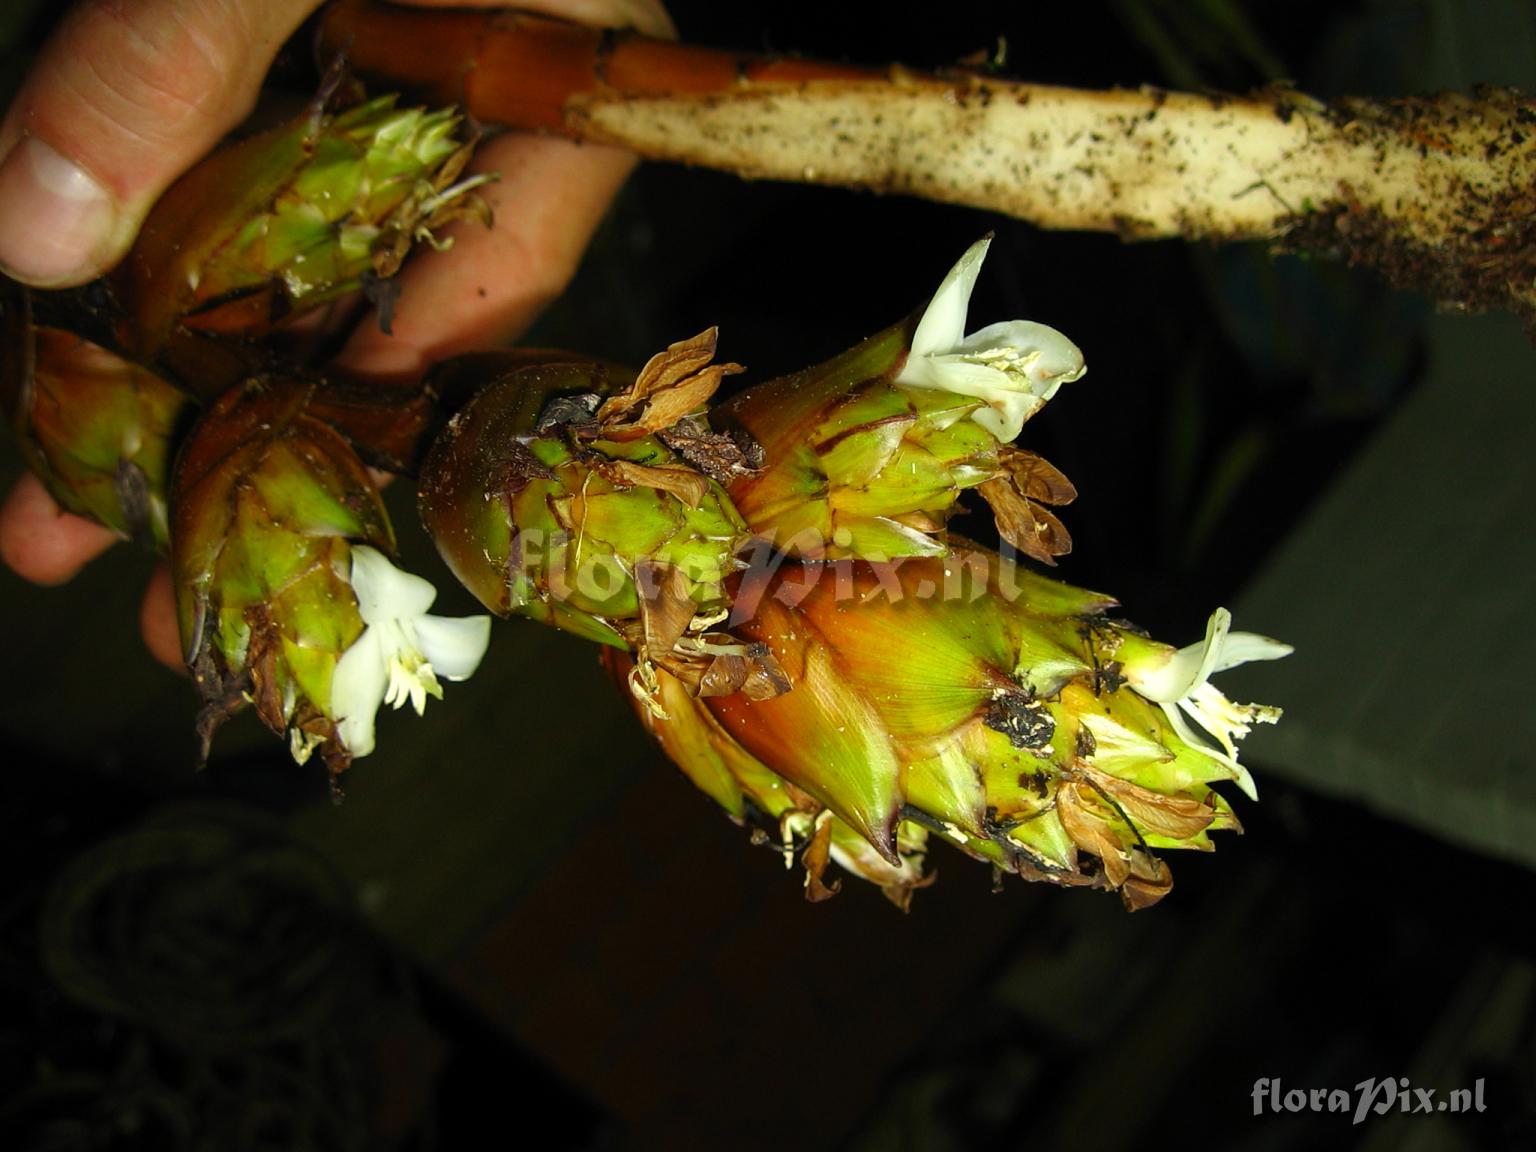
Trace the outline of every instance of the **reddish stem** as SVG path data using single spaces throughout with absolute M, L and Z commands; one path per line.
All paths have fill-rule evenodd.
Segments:
M 796 84 L 819 79 L 869 80 L 883 78 L 885 72 L 807 60 L 737 53 L 647 37 L 632 32 L 597 29 L 530 14 L 498 11 L 400 7 L 374 0 L 337 0 L 323 16 L 317 46 L 323 58 L 343 51 L 358 74 L 383 78 L 431 102 L 458 104 L 477 119 L 519 129 L 570 133 L 565 111 L 573 97 L 592 94 L 619 96 L 698 95 L 729 91 L 743 85 Z

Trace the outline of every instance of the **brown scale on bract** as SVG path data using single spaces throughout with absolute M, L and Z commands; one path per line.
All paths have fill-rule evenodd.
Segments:
M 1023 688 L 1012 690 L 1000 690 L 988 707 L 984 720 L 986 726 L 1005 735 L 1014 748 L 1038 751 L 1048 748 L 1055 733 L 1055 721 L 1048 711 L 1035 700 L 1033 693 Z
M 696 468 L 724 486 L 736 479 L 759 471 L 764 463 L 764 453 L 761 446 L 744 430 L 738 429 L 716 432 L 700 419 L 685 416 L 670 427 L 659 431 L 657 437 Z

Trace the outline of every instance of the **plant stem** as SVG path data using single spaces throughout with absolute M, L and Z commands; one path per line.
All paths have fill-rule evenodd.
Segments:
M 748 57 L 511 14 L 423 13 L 345 0 L 327 18 L 321 42 L 347 45 L 358 71 L 422 89 L 435 100 L 455 100 L 480 120 L 567 134 L 577 139 L 626 147 L 650 159 L 713 167 L 749 177 L 838 185 L 962 204 L 1021 218 L 1046 228 L 1111 231 L 1126 239 L 1263 240 L 1374 267 L 1394 281 L 1461 308 L 1508 307 L 1536 325 L 1536 101 L 1508 88 L 1384 102 L 1348 99 L 1325 103 L 1280 87 L 1241 97 L 1140 90 L 1083 91 L 972 75 L 927 76 L 896 68 L 881 72 L 770 57 Z

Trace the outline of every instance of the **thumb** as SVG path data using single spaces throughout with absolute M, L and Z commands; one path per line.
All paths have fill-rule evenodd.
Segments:
M 320 0 L 83 0 L 66 17 L 41 52 L 0 127 L 0 268 L 15 278 L 45 288 L 83 283 L 107 270 L 124 255 L 146 213 L 163 190 L 249 113 L 271 58 Z

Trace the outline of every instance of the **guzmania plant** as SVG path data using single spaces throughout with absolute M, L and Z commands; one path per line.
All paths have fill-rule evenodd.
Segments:
M 718 397 L 740 365 L 717 362 L 715 330 L 673 343 L 635 373 L 580 355 L 513 349 L 440 363 L 412 390 L 379 394 L 285 355 L 269 336 L 320 304 L 363 289 L 388 318 L 390 276 L 446 219 L 486 214 L 461 172 L 475 142 L 453 110 L 421 111 L 334 84 L 301 117 L 218 151 L 165 196 L 121 269 L 88 290 L 39 294 L 7 286 L 5 403 L 29 464 L 62 505 L 170 556 L 186 660 L 200 697 L 203 749 L 226 716 L 250 706 L 301 763 L 318 754 L 334 779 L 374 748 L 376 710 L 424 703 L 475 670 L 490 638 L 490 620 L 434 617 L 432 584 L 395 566 L 395 533 L 368 468 L 415 477 L 422 521 L 450 570 L 495 616 L 526 615 L 595 642 L 643 724 L 688 777 L 735 819 L 804 863 L 807 895 L 819 899 L 838 888 L 830 864 L 877 884 L 902 907 L 927 880 L 927 846 L 936 837 L 998 870 L 1060 885 L 1108 888 L 1139 909 L 1170 891 L 1163 849 L 1210 850 L 1212 832 L 1239 828 L 1229 791 L 1256 794 L 1235 742 L 1279 710 L 1227 700 L 1211 678 L 1236 664 L 1285 656 L 1285 644 L 1232 629 L 1226 609 L 1214 612 L 1204 639 L 1183 649 L 1160 643 L 1111 614 L 1114 600 L 1040 575 L 1072 546 L 1057 511 L 1077 495 L 1062 472 L 1015 441 L 1029 420 L 1085 371 L 1080 349 L 1053 327 L 1016 319 L 967 332 L 969 300 L 990 241 L 966 250 L 924 308 L 824 364 Z M 992 508 L 1000 547 L 972 543 L 946 528 L 968 489 Z

